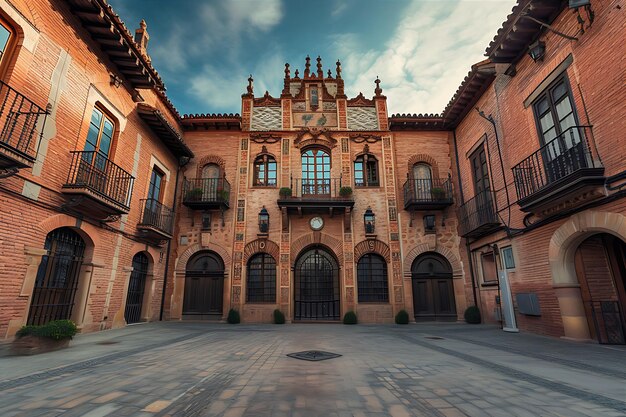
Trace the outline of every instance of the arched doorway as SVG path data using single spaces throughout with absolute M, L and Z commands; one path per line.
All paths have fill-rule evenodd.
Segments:
M 321 247 L 314 247 L 304 251 L 295 263 L 294 308 L 294 319 L 299 320 L 338 320 L 340 316 L 340 302 L 339 271 L 337 262 L 331 254 Z
M 136 323 L 141 321 L 144 294 L 146 279 L 148 272 L 149 259 L 144 253 L 140 252 L 133 257 L 132 264 L 133 270 L 130 277 L 124 316 L 127 324 Z
M 222 260 L 216 253 L 207 251 L 194 255 L 188 262 L 186 268 L 183 308 L 183 318 L 203 319 L 220 318 L 223 312 L 224 265 Z
M 583 303 L 591 337 L 601 343 L 626 344 L 626 314 L 625 310 L 626 302 L 626 245 L 621 239 L 606 233 L 602 233 L 586 238 L 577 248 L 575 254 L 575 268 L 579 283 Z
M 42 257 L 38 270 L 32 297 L 27 324 L 32 325 L 41 325 L 53 320 L 70 319 L 78 286 L 80 269 L 83 262 L 83 257 L 86 245 L 80 235 L 67 226 L 54 230 L 47 235 L 44 247 L 49 253 Z
M 452 276 L 453 277 L 451 265 L 445 258 L 438 254 L 434 253 L 425 253 L 416 258 L 411 267 L 412 276 L 412 285 L 414 309 L 414 314 L 416 321 L 456 321 L 457 318 Z

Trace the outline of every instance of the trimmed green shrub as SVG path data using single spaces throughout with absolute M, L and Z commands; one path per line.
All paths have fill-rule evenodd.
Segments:
M 229 311 L 227 318 L 227 322 L 230 324 L 239 324 L 240 322 L 240 315 L 238 311 L 236 310 L 231 308 Z
M 282 187 L 281 189 L 280 187 L 279 194 L 281 198 L 284 198 L 291 197 L 292 195 L 292 189 L 288 187 Z
M 353 191 L 351 187 L 347 186 L 342 186 L 339 191 L 340 196 L 343 197 L 348 197 L 352 195 Z
M 480 324 L 481 322 L 481 314 L 479 308 L 476 306 L 470 306 L 465 310 L 464 315 L 465 321 L 470 324 Z
M 404 310 L 401 310 L 396 314 L 395 319 L 395 323 L 398 324 L 408 324 L 409 322 L 409 316 L 408 312 Z
M 273 313 L 274 321 L 275 324 L 284 324 L 285 322 L 285 316 L 279 309 L 275 309 Z
M 357 324 L 358 322 L 356 313 L 352 311 L 348 311 L 344 316 L 343 320 L 343 324 L 350 325 Z
M 55 321 L 51 321 L 43 325 L 30 325 L 24 326 L 15 334 L 19 338 L 31 335 L 33 336 L 44 337 L 56 340 L 71 339 L 75 336 L 78 330 L 74 322 L 70 320 L 57 320 Z

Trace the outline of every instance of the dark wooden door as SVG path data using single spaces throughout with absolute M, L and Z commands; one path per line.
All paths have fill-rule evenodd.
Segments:
M 189 318 L 201 318 L 221 317 L 223 310 L 223 294 L 224 268 L 221 259 L 215 254 L 208 252 L 197 255 L 188 262 L 185 280 L 185 286 L 183 306 L 183 315 Z
M 414 314 L 416 321 L 455 321 L 457 317 L 451 268 L 446 259 L 437 254 L 425 254 L 417 258 L 412 267 L 412 286 L 414 309 Z
M 136 323 L 141 321 L 141 316 L 143 304 L 144 293 L 149 261 L 146 255 L 142 253 L 138 253 L 133 258 L 132 264 L 133 270 L 130 277 L 127 295 L 126 305 L 124 314 L 127 324 Z

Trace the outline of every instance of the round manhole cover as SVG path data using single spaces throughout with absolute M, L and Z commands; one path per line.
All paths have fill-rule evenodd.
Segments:
M 314 350 L 308 350 L 310 351 L 305 351 L 287 354 L 287 356 L 297 359 L 309 361 L 319 361 L 331 359 L 336 358 L 342 356 L 342 355 L 329 352 Z

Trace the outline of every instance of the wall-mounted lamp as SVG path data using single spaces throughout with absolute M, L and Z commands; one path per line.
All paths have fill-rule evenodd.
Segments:
M 369 235 L 374 234 L 375 230 L 375 215 L 373 211 L 372 212 L 371 207 L 368 207 L 365 212 L 364 215 L 364 223 L 365 231 L 366 235 Z
M 110 73 L 110 84 L 118 88 L 120 87 L 122 83 L 122 79 L 117 75 L 113 73 Z
M 261 233 L 266 234 L 269 232 L 269 225 L 270 217 L 268 212 L 264 206 L 263 207 L 259 213 L 259 229 Z
M 536 62 L 538 61 L 542 61 L 545 54 L 545 44 L 543 41 L 537 40 L 537 41 L 530 45 L 529 48 L 528 53 L 531 58 Z
M 436 221 L 435 215 L 425 215 L 423 218 L 424 224 L 424 228 L 425 232 L 431 232 L 431 233 L 435 231 L 435 219 Z

